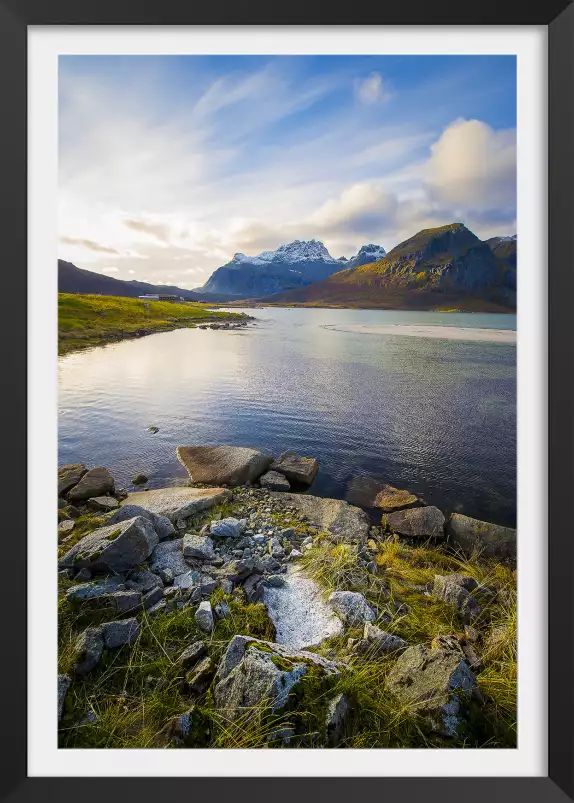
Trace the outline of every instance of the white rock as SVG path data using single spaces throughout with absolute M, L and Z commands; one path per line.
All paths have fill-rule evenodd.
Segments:
M 207 599 L 201 603 L 195 613 L 195 619 L 198 625 L 204 632 L 209 633 L 213 630 L 214 624 L 214 618 L 211 604 Z

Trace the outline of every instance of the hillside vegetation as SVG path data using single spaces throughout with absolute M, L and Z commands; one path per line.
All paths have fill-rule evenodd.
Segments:
M 242 316 L 221 312 L 216 312 L 203 305 L 191 302 L 178 304 L 170 302 L 150 301 L 143 301 L 133 298 L 95 295 L 84 295 L 60 293 L 58 297 L 58 336 L 59 354 L 65 354 L 71 351 L 130 337 L 135 337 L 175 328 L 190 327 L 217 320 L 241 320 Z

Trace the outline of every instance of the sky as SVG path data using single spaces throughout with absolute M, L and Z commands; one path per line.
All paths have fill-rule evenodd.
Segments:
M 516 59 L 510 56 L 63 56 L 59 60 L 59 256 L 83 268 L 119 278 L 170 284 L 189 289 L 203 285 L 214 270 L 240 252 L 253 255 L 296 239 L 320 239 L 334 257 L 354 255 L 363 244 L 374 243 L 389 249 L 421 229 L 461 221 L 482 239 L 516 232 Z

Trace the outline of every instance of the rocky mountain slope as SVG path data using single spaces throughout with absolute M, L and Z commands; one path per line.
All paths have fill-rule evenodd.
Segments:
M 271 294 L 307 285 L 320 280 L 341 269 L 343 262 L 332 257 L 322 243 L 316 240 L 304 241 L 295 240 L 294 242 L 281 246 L 275 251 L 265 251 L 256 256 L 247 256 L 242 253 L 237 253 L 230 262 L 216 270 L 203 288 L 196 288 L 196 293 L 225 294 L 229 297 L 244 298 Z
M 363 245 L 356 255 L 345 261 L 344 269 L 348 269 L 372 263 L 385 257 L 387 252 L 382 246 L 373 244 Z
M 162 285 L 154 285 L 149 283 L 136 281 L 126 281 L 78 268 L 73 263 L 58 259 L 58 292 L 63 293 L 86 294 L 97 294 L 121 297 L 136 297 L 142 294 L 164 293 L 177 295 L 187 300 L 199 301 L 204 299 L 213 301 L 220 300 L 212 296 L 207 299 L 206 295 L 174 286 Z
M 266 299 L 266 303 L 366 307 L 401 309 L 420 309 L 455 308 L 480 311 L 510 311 L 516 307 L 516 268 L 508 261 L 502 261 L 488 243 L 482 241 L 461 223 L 454 223 L 446 226 L 423 230 L 395 247 L 384 257 L 373 263 L 345 269 L 309 287 L 282 293 Z

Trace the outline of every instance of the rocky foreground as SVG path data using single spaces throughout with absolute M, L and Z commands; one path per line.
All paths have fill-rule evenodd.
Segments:
M 61 747 L 284 747 L 513 746 L 515 742 L 516 668 L 515 531 L 456 514 L 449 517 L 412 494 L 369 477 L 352 478 L 345 502 L 298 492 L 311 486 L 318 469 L 317 461 L 287 451 L 276 460 L 251 448 L 179 446 L 176 454 L 190 475 L 189 485 L 128 492 L 119 488 L 105 467 L 63 466 L 58 470 L 60 622 L 58 708 Z

